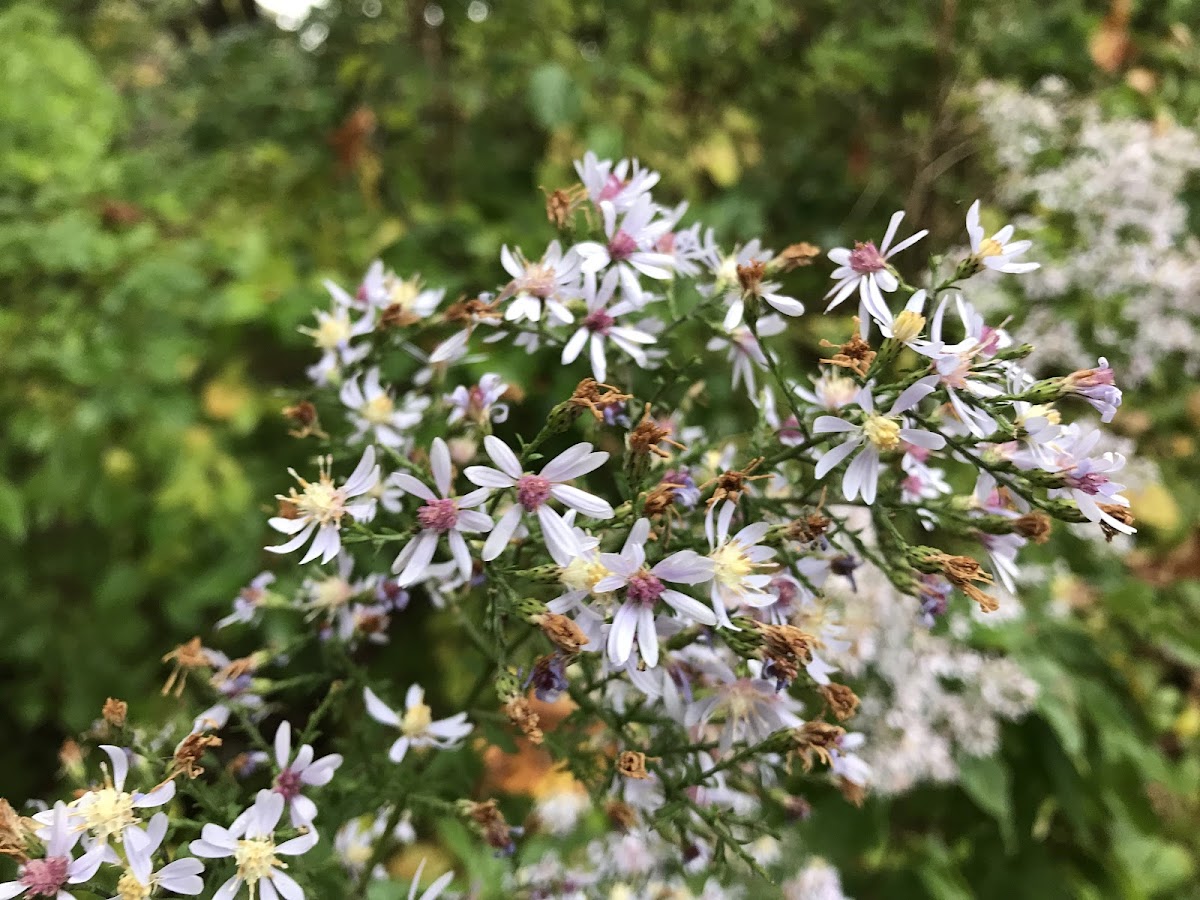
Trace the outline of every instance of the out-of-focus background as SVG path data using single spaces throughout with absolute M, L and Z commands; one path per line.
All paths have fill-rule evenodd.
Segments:
M 1113 431 L 1143 460 L 1131 493 L 1142 530 L 1135 545 L 1107 548 L 1064 534 L 1050 546 L 1021 620 L 975 640 L 1018 661 L 1042 688 L 1032 714 L 1004 727 L 997 752 L 942 786 L 919 785 L 819 823 L 811 844 L 839 867 L 851 896 L 1194 897 L 1200 855 L 1200 553 L 1195 432 L 1200 423 L 1200 32 L 1194 0 L 1010 0 L 1006 3 L 748 0 L 645 4 L 639 0 L 325 0 L 16 0 L 0 11 L 0 759 L 0 794 L 23 799 L 49 790 L 62 740 L 88 727 L 108 695 L 126 699 L 137 715 L 154 715 L 165 650 L 208 627 L 244 583 L 263 567 L 269 490 L 297 453 L 278 412 L 312 357 L 296 326 L 324 299 L 322 277 L 352 283 L 373 257 L 456 293 L 495 285 L 500 244 L 539 245 L 549 238 L 538 189 L 566 186 L 581 153 L 637 156 L 664 175 L 661 198 L 685 197 L 726 242 L 764 234 L 777 244 L 876 236 L 892 210 L 903 208 L 942 243 L 962 240 L 965 207 L 975 197 L 1034 236 L 1043 271 L 1012 294 L 989 298 L 1067 371 L 1107 354 L 1130 389 Z

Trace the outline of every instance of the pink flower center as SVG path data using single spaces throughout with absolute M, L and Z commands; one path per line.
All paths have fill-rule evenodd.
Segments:
M 612 259 L 618 261 L 628 259 L 637 249 L 637 242 L 633 237 L 623 230 L 618 230 L 611 239 L 608 246 L 609 253 Z
M 627 184 L 614 174 L 609 174 L 598 196 L 597 201 L 611 200 L 618 196 Z
M 876 247 L 873 242 L 869 241 L 864 243 L 856 243 L 855 247 L 850 254 L 849 266 L 858 274 L 863 275 L 883 270 L 886 266 L 886 260 Z
M 551 487 L 550 481 L 540 476 L 525 474 L 518 481 L 518 501 L 525 510 L 532 513 L 546 501 L 550 495 Z
M 615 320 L 605 309 L 598 309 L 588 314 L 583 323 L 583 327 L 587 328 L 588 330 L 602 334 L 607 334 L 609 329 L 615 324 Z
M 540 263 L 529 265 L 522 276 L 517 282 L 520 289 L 534 296 L 544 299 L 552 295 L 556 288 L 556 278 L 555 271 L 551 268 Z
M 1069 486 L 1085 493 L 1093 495 L 1099 493 L 1101 488 L 1108 483 L 1108 479 L 1105 475 L 1095 472 L 1089 472 L 1082 475 L 1073 475 L 1067 476 L 1066 481 Z
M 301 793 L 302 785 L 300 774 L 289 768 L 282 771 L 275 781 L 274 787 L 275 791 L 281 794 L 286 800 L 290 801 Z
M 675 233 L 669 232 L 659 238 L 655 245 L 655 251 L 666 254 L 671 254 L 674 252 L 675 240 Z
M 418 521 L 422 528 L 443 533 L 453 529 L 458 520 L 458 512 L 457 503 L 453 498 L 428 500 L 417 512 Z
M 69 859 L 61 856 L 30 860 L 24 866 L 20 881 L 29 891 L 30 896 L 56 897 L 67 880 L 68 875 Z
M 661 596 L 665 588 L 661 580 L 650 572 L 646 570 L 641 570 L 630 577 L 627 583 L 627 596 L 632 601 L 647 606 L 653 606 Z
M 991 326 L 984 326 L 981 332 L 981 336 L 978 349 L 980 354 L 991 356 L 995 354 L 999 347 L 1000 337 L 1000 330 Z

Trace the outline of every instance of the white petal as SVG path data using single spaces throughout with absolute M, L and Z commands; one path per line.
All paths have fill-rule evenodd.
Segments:
M 487 435 L 484 439 L 485 449 L 489 456 L 500 470 L 514 479 L 518 479 L 522 474 L 522 469 L 519 460 L 511 448 L 493 435 Z
M 519 505 L 513 505 L 505 513 L 496 524 L 489 536 L 482 550 L 481 557 L 484 561 L 492 561 L 501 554 L 507 546 L 520 521 L 522 509 Z
M 432 443 L 430 455 L 430 463 L 435 485 L 442 497 L 449 497 L 451 485 L 451 461 L 447 443 L 440 437 L 435 437 Z
M 815 471 L 815 477 L 821 479 L 831 470 L 850 455 L 861 442 L 861 437 L 851 439 L 823 454 L 817 464 Z
M 605 519 L 610 518 L 614 515 L 614 510 L 608 502 L 599 497 L 569 485 L 557 484 L 552 487 L 551 495 L 567 506 L 593 518 Z
M 368 714 L 377 721 L 393 727 L 399 727 L 401 721 L 399 715 L 384 703 L 369 687 L 364 687 L 364 699 Z

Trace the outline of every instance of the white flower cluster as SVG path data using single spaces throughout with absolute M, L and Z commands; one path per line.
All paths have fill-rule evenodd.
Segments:
M 1144 382 L 1164 360 L 1173 359 L 1171 373 L 1200 374 L 1200 243 L 1185 194 L 1200 170 L 1200 129 L 1165 119 L 1153 121 L 1108 116 L 1094 99 L 1073 95 L 1060 79 L 1047 78 L 1031 93 L 1003 83 L 985 82 L 975 89 L 978 111 L 1000 172 L 997 202 L 1019 215 L 1016 223 L 1025 232 L 1046 237 L 1041 269 L 1024 279 L 988 284 L 976 299 L 989 310 L 1010 304 L 1014 295 L 1024 301 L 1024 329 L 1038 337 L 1038 348 L 1027 364 L 1037 371 L 1051 365 L 1087 366 L 1098 354 L 1120 361 L 1124 379 L 1133 386 Z
M 216 701 L 196 717 L 163 781 L 144 795 L 124 792 L 126 751 L 111 744 L 112 780 L 39 819 L 54 856 L 29 858 L 0 896 L 46 895 L 126 867 L 120 900 L 144 899 L 157 889 L 196 894 L 206 858 L 216 898 L 302 899 L 310 886 L 290 861 L 317 844 L 318 800 L 335 775 L 357 817 L 332 822 L 333 845 L 360 894 L 424 816 L 462 818 L 499 854 L 513 856 L 525 826 L 510 826 L 495 799 L 476 799 L 448 754 L 477 751 L 499 719 L 567 764 L 537 799 L 535 826 L 562 835 L 590 808 L 603 809 L 617 827 L 547 873 L 536 865 L 513 876 L 512 896 L 583 896 L 597 884 L 643 897 L 698 872 L 721 874 L 733 860 L 760 870 L 778 863 L 770 821 L 805 813 L 804 784 L 826 778 L 856 804 L 882 772 L 884 791 L 943 776 L 953 752 L 986 753 L 994 744 L 997 717 L 1020 715 L 1031 699 L 1022 675 L 931 634 L 959 591 L 986 612 L 998 607 L 990 585 L 1015 591 L 1021 548 L 1047 535 L 1052 517 L 1126 535 L 1134 530 L 1116 476 L 1125 458 L 1096 450 L 1097 433 L 1065 419 L 1056 403 L 1075 398 L 1110 420 L 1122 400 L 1108 363 L 1039 382 L 1021 364 L 1026 352 L 968 301 L 979 273 L 1026 276 L 1038 268 L 1010 226 L 988 236 L 975 203 L 965 219 L 969 247 L 951 274 L 915 289 L 894 263 L 926 234 L 900 235 L 903 213 L 893 214 L 882 241 L 833 249 L 829 310 L 856 296 L 860 315 L 847 340 L 801 369 L 804 306 L 782 287 L 792 270 L 812 265 L 820 251 L 803 242 L 774 253 L 755 240 L 726 253 L 700 224 L 680 226 L 687 206 L 663 207 L 649 194 L 659 176 L 636 163 L 586 157 L 577 164 L 582 186 L 550 194 L 547 209 L 561 236 L 535 257 L 505 246 L 499 254 L 500 285 L 447 305 L 443 294 L 373 264 L 353 293 L 327 283 L 333 306 L 316 313 L 313 397 L 287 409 L 298 437 L 322 440 L 315 481 L 300 475 L 267 524 L 284 538 L 267 549 L 305 567 L 294 580 L 261 573 L 235 600 L 219 629 L 262 638 L 250 654 L 235 660 L 194 640 L 173 652 L 172 687 L 196 671 Z M 416 604 L 428 604 L 461 634 L 450 663 L 477 680 L 469 694 L 446 689 L 462 679 L 435 670 L 401 691 L 370 665 Z M 201 762 L 229 730 L 256 744 L 219 767 L 228 781 L 202 814 L 171 832 L 178 856 L 156 872 L 153 857 L 174 820 L 141 821 L 139 810 L 171 803 L 177 778 L 204 799 Z M 549 371 L 568 368 L 574 389 L 529 417 L 514 376 L 500 377 L 513 360 Z M 273 749 L 258 731 L 289 691 L 310 691 L 312 715 L 295 743 L 288 721 L 277 724 Z M 697 400 L 716 387 L 720 377 L 748 402 L 716 418 Z M 841 896 L 836 876 L 815 862 L 793 884 L 821 896 Z M 861 696 L 835 678 L 875 668 L 888 691 Z M 245 809 L 228 801 L 267 768 L 271 778 Z M 318 757 L 313 744 L 334 722 L 354 733 L 330 738 L 340 752 Z M 934 533 L 976 553 L 958 556 L 921 542 Z M 971 688 L 955 701 L 940 683 L 955 677 Z M 703 897 L 735 896 L 712 877 Z M 709 354 L 703 365 L 683 365 L 684 351 Z M 453 878 L 441 877 L 423 896 L 439 895 Z

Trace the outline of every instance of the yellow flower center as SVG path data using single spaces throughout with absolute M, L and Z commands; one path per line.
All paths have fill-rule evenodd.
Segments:
M 351 586 L 341 578 L 334 577 L 323 580 L 316 585 L 312 602 L 315 607 L 332 611 L 347 603 L 352 595 Z
M 391 303 L 405 309 L 411 306 L 421 292 L 421 283 L 419 278 L 406 280 L 393 277 L 388 280 L 387 288 L 389 297 Z
M 597 582 L 611 574 L 598 559 L 581 556 L 575 558 L 565 567 L 560 570 L 559 578 L 562 584 L 570 590 L 593 592 Z
M 922 332 L 927 319 L 921 314 L 911 310 L 902 310 L 896 318 L 892 328 L 894 339 L 903 343 L 912 340 Z
M 253 886 L 261 879 L 269 876 L 274 866 L 285 867 L 275 856 L 275 845 L 273 839 L 267 838 L 244 839 L 238 841 L 234 856 L 237 867 L 237 873 L 250 887 L 253 896 Z
M 148 900 L 152 894 L 152 887 L 141 883 L 131 871 L 126 871 L 119 879 L 117 887 L 117 895 L 120 900 Z
M 1001 255 L 1003 251 L 1003 246 L 998 242 L 992 238 L 986 238 L 981 242 L 979 250 L 977 254 L 980 258 L 992 257 Z
M 863 426 L 867 439 L 881 450 L 888 451 L 896 449 L 900 443 L 899 431 L 901 425 L 895 420 L 881 415 L 870 415 Z
M 111 788 L 106 788 L 92 793 L 90 801 L 80 805 L 79 809 L 87 828 L 92 834 L 101 839 L 113 838 L 119 841 L 123 829 L 136 823 L 137 819 L 133 812 L 133 799 L 131 794 Z
M 710 553 L 710 558 L 714 565 L 714 578 L 721 585 L 728 588 L 736 588 L 740 586 L 744 577 L 748 575 L 756 568 L 756 564 L 751 561 L 746 554 L 744 547 L 738 541 L 729 541 Z
M 394 411 L 394 404 L 390 396 L 386 394 L 381 394 L 371 400 L 362 408 L 361 413 L 368 422 L 378 425 L 389 423 Z
M 298 510 L 323 525 L 332 522 L 339 522 L 345 512 L 344 505 L 345 497 L 343 491 L 335 487 L 331 479 L 323 474 L 318 482 L 313 483 L 302 481 L 303 493 L 293 497 L 292 501 Z
M 431 708 L 422 702 L 418 702 L 406 710 L 400 727 L 404 735 L 412 737 L 424 734 L 432 723 L 433 719 Z
M 313 335 L 315 344 L 323 350 L 332 350 L 350 338 L 351 334 L 351 326 L 348 316 L 342 315 L 330 315 L 322 319 Z
M 1048 405 L 1035 405 L 1030 407 L 1024 415 L 1018 417 L 1018 424 L 1022 426 L 1029 418 L 1042 417 L 1046 418 L 1049 423 L 1053 425 L 1057 425 L 1061 424 L 1061 413 L 1056 409 Z

